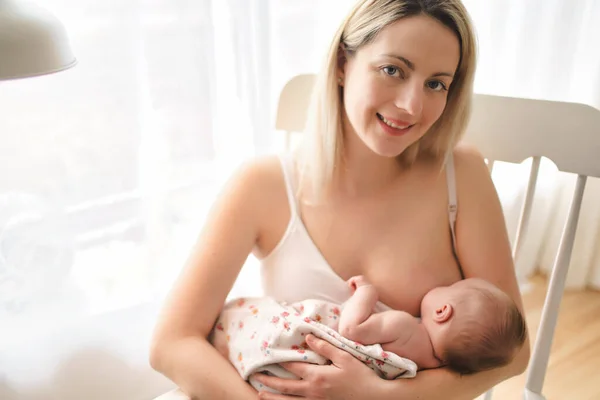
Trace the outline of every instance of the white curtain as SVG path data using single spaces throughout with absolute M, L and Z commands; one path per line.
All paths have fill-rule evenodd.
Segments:
M 106 312 L 153 299 L 165 291 L 183 263 L 219 187 L 234 168 L 247 158 L 281 149 L 284 137 L 272 129 L 277 92 L 288 77 L 307 68 L 307 51 L 287 47 L 292 40 L 308 42 L 301 22 L 295 29 L 288 29 L 298 14 L 313 12 L 310 5 L 284 1 L 140 0 L 48 0 L 43 3 L 66 24 L 79 63 L 76 68 L 55 75 L 0 83 L 0 270 L 0 324 L 19 321 L 71 320 L 74 316 Z M 11 330 L 2 330 L 1 337 L 10 335 Z M 12 333 L 21 335 L 15 324 Z M 314 15 L 303 18 L 310 23 Z
M 529 1 L 511 0 L 463 0 L 472 16 L 477 30 L 480 54 L 475 90 L 481 93 L 550 100 L 583 103 L 600 109 L 600 17 L 600 0 L 533 0 Z M 575 176 L 558 171 L 551 160 L 543 159 L 535 197 L 531 228 L 527 235 L 522 253 L 517 260 L 517 272 L 522 281 L 538 270 L 548 273 L 553 265 L 566 215 L 574 188 Z M 598 179 L 588 179 L 566 287 L 573 289 L 588 287 L 600 288 L 600 183 Z M 530 159 L 520 165 L 502 164 L 495 167 L 493 177 L 498 187 L 505 211 L 511 239 L 514 235 L 527 183 Z

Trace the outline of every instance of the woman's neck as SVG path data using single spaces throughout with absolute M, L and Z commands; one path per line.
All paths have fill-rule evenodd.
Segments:
M 334 179 L 334 184 L 335 190 L 342 194 L 357 197 L 374 194 L 386 189 L 399 177 L 403 170 L 403 168 L 397 158 L 380 156 L 367 147 L 357 135 L 349 135 L 345 138 L 342 159 Z

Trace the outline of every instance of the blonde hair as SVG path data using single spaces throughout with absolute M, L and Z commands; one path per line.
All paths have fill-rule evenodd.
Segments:
M 449 90 L 446 106 L 441 116 L 421 139 L 407 148 L 398 158 L 403 164 L 410 166 L 421 154 L 428 153 L 435 156 L 446 156 L 460 139 L 467 125 L 470 113 L 473 82 L 476 63 L 475 39 L 468 14 L 460 0 L 360 0 L 341 24 L 334 36 L 314 87 L 308 114 L 299 169 L 300 173 L 299 194 L 305 202 L 309 202 L 305 194 L 310 193 L 311 202 L 321 200 L 325 190 L 331 182 L 336 168 L 340 165 L 343 149 L 342 95 L 337 81 L 338 61 L 340 46 L 344 46 L 346 53 L 351 56 L 362 47 L 372 42 L 382 29 L 394 22 L 407 17 L 423 14 L 434 18 L 452 30 L 459 39 L 461 51 L 459 64 L 452 84 Z

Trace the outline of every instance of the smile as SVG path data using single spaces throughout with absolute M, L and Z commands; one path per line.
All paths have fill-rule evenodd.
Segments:
M 378 119 L 388 126 L 392 128 L 400 130 L 404 130 L 409 128 L 413 126 L 415 124 L 411 124 L 403 123 L 401 124 L 392 122 L 381 115 L 382 114 L 377 113 L 377 115 Z

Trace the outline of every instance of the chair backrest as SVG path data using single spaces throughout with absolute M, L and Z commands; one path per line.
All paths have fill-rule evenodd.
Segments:
M 300 132 L 304 131 L 308 108 L 312 92 L 317 75 L 311 74 L 296 75 L 288 81 L 283 88 L 280 93 L 276 116 L 275 129 L 287 132 Z
M 552 273 L 528 375 L 524 395 L 525 399 L 543 400 L 542 390 L 555 328 L 574 241 L 587 176 L 600 177 L 600 111 L 587 105 L 571 103 L 476 94 L 474 98 L 473 110 L 464 139 L 468 143 L 475 145 L 488 160 L 519 163 L 533 156 L 530 179 L 521 214 L 513 251 L 516 257 L 528 224 L 541 157 L 550 158 L 561 171 L 577 174 L 578 178 L 568 216 Z M 292 132 L 303 132 L 307 110 L 316 77 L 312 75 L 299 75 L 291 79 L 281 92 L 278 108 L 276 128 L 285 131 L 288 136 Z M 490 399 L 493 392 L 489 391 L 485 398 Z
M 519 163 L 530 157 L 540 156 L 552 160 L 561 171 L 587 176 L 600 177 L 600 111 L 590 106 L 581 104 L 477 94 L 474 97 L 472 116 L 464 140 L 475 145 L 486 157 L 495 160 Z

